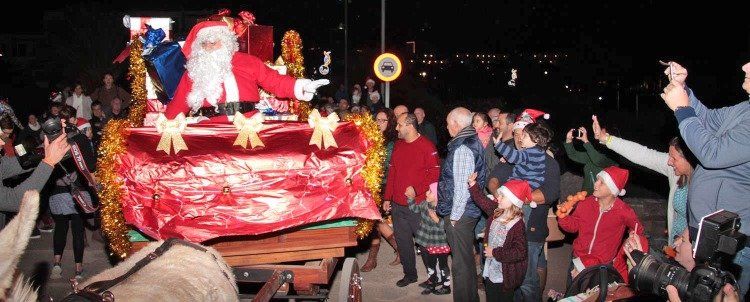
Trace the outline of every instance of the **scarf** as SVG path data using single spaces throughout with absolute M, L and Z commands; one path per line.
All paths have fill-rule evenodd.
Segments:
M 478 130 L 477 129 L 477 134 L 484 148 L 485 147 L 486 148 L 490 141 L 493 131 L 492 127 L 486 126 L 482 128 Z
M 42 126 L 38 123 L 35 125 L 33 125 L 29 123 L 28 126 L 32 131 L 38 131 L 41 127 Z

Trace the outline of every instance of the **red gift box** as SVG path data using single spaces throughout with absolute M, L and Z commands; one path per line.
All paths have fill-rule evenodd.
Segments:
M 259 25 L 250 25 L 244 35 L 243 35 L 238 38 L 239 46 L 239 51 L 256 56 L 264 62 L 273 62 L 273 52 L 274 48 L 273 33 L 273 26 Z

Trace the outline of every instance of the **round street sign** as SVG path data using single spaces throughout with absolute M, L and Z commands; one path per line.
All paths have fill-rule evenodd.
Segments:
M 402 70 L 402 66 L 401 62 L 398 57 L 393 54 L 389 53 L 384 53 L 379 56 L 376 59 L 373 66 L 375 74 L 379 79 L 383 81 L 388 82 L 392 81 L 398 78 Z

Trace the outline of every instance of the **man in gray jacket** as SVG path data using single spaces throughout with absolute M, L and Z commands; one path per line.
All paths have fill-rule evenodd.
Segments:
M 665 72 L 671 81 L 661 96 L 677 118 L 680 132 L 686 144 L 701 163 L 693 173 L 688 192 L 688 221 L 691 239 L 695 237 L 701 218 L 718 210 L 724 209 L 738 214 L 742 220 L 741 232 L 750 235 L 750 101 L 744 101 L 734 106 L 716 109 L 709 109 L 701 103 L 685 84 L 687 69 L 671 61 Z M 750 285 L 750 247 L 745 247 L 737 253 L 734 262 L 742 268 L 738 281 L 742 298 L 746 294 Z M 742 67 L 745 74 L 743 89 L 750 95 L 750 62 Z
M 44 148 L 45 156 L 27 179 L 17 186 L 12 188 L 3 186 L 0 186 L 0 211 L 9 212 L 17 212 L 24 193 L 29 190 L 35 190 L 40 191 L 47 182 L 54 167 L 64 156 L 70 149 L 65 133 L 64 133 L 50 143 L 45 136 L 44 143 Z M 30 171 L 23 169 L 16 157 L 0 157 L 0 179 L 2 180 Z M 0 149 L 5 145 L 5 140 L 0 140 Z

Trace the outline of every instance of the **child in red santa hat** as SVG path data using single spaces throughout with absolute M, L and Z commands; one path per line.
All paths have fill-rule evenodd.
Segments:
M 619 198 L 625 194 L 625 187 L 629 175 L 629 171 L 612 165 L 599 173 L 595 182 L 593 194 L 577 204 L 572 214 L 558 220 L 561 229 L 567 232 L 579 234 L 573 243 L 573 269 L 570 276 L 574 276 L 588 266 L 599 264 L 612 264 L 626 282 L 628 282 L 626 256 L 621 246 L 627 229 L 631 236 L 637 236 L 641 241 L 644 253 L 648 253 L 648 243 L 644 236 L 643 226 L 633 209 Z M 589 261 L 592 259 L 599 259 L 596 261 Z
M 476 181 L 477 173 L 473 173 L 469 178 L 468 182 L 472 199 L 489 217 L 485 229 L 484 255 L 488 258 L 485 262 L 483 272 L 486 301 L 514 301 L 514 292 L 523 282 L 526 272 L 528 259 L 526 234 L 522 208 L 523 204 L 531 200 L 531 188 L 526 180 L 511 179 L 497 190 L 498 202 L 487 197 Z

